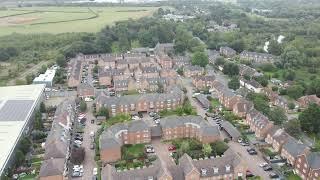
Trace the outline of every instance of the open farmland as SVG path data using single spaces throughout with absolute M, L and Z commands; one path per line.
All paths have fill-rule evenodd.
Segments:
M 21 8 L 5 10 L 0 10 L 0 36 L 7 35 L 14 33 L 55 33 L 53 34 L 68 32 L 97 32 L 106 25 L 111 25 L 115 22 L 130 19 L 128 18 L 136 19 L 150 15 L 158 8 L 154 7 L 80 7 L 31 7 L 29 8 Z

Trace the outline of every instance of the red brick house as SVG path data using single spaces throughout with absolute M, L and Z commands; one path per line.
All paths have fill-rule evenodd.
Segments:
M 86 84 L 82 83 L 77 87 L 77 93 L 78 97 L 83 98 L 90 97 L 94 97 L 95 95 L 95 91 L 94 87 L 89 84 L 85 83 Z
M 320 154 L 317 152 L 305 152 L 304 154 L 298 155 L 295 166 L 295 171 L 302 179 L 307 180 L 316 180 L 320 178 Z
M 194 77 L 192 82 L 194 86 L 198 89 L 202 89 L 211 88 L 213 87 L 213 84 L 215 80 L 215 76 L 211 75 L 213 76 L 198 76 Z

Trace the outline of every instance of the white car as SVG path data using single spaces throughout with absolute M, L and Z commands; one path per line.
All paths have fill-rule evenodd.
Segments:
M 82 144 L 82 141 L 78 140 L 75 140 L 74 143 L 80 145 Z
M 259 167 L 263 168 L 265 166 L 269 164 L 265 162 L 264 163 L 260 163 L 259 166 Z
M 141 119 L 137 116 L 133 116 L 132 119 L 133 120 L 139 120 Z
M 94 100 L 90 98 L 85 98 L 85 100 L 84 98 L 85 102 L 90 102 Z
M 97 175 L 98 173 L 98 169 L 97 168 L 93 168 L 93 175 Z

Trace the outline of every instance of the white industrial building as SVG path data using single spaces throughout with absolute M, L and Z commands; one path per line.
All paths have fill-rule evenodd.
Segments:
M 52 87 L 53 85 L 53 81 L 56 71 L 56 69 L 49 69 L 43 74 L 41 74 L 33 80 L 33 84 L 45 84 L 47 88 L 48 87 Z
M 20 140 L 23 135 L 28 133 L 30 128 L 31 121 L 34 117 L 35 111 L 39 106 L 42 99 L 45 86 L 44 84 L 39 84 L 35 85 L 12 86 L 4 87 L 0 87 L 0 151 L 0 177 L 5 169 L 10 166 L 13 159 L 16 147 Z

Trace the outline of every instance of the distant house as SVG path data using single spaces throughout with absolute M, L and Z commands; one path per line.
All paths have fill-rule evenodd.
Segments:
M 204 68 L 199 66 L 185 66 L 183 70 L 184 76 L 187 77 L 199 76 L 203 75 L 204 71 Z
M 275 57 L 273 55 L 265 53 L 259 53 L 255 52 L 243 51 L 242 53 L 241 51 L 240 58 L 246 60 L 247 60 L 254 64 L 258 64 L 273 63 L 275 61 Z
M 208 53 L 209 61 L 211 64 L 215 64 L 216 61 L 220 56 L 221 58 L 220 53 L 221 52 L 214 50 L 209 50 L 207 51 Z
M 213 83 L 215 79 L 215 76 L 211 75 L 213 76 L 196 76 L 192 79 L 194 80 L 192 81 L 194 86 L 198 89 L 202 89 L 211 88 L 213 87 Z
M 82 84 L 78 85 L 77 90 L 78 97 L 83 98 L 90 97 L 94 97 L 95 95 L 95 91 L 94 87 L 89 84 L 85 83 L 80 83 Z
M 228 58 L 232 58 L 233 57 L 236 55 L 236 51 L 229 47 L 220 47 L 220 54 Z
M 257 93 L 261 93 L 263 89 L 263 85 L 262 87 L 257 81 L 253 80 L 247 80 L 243 78 L 242 77 L 239 81 L 241 86 L 253 92 Z
M 242 64 L 240 64 L 239 67 L 239 75 L 241 76 L 256 77 L 263 76 L 263 73 L 258 72 L 256 69 L 252 68 L 249 66 Z
M 187 56 L 174 56 L 172 60 L 173 60 L 173 65 L 175 68 L 179 68 L 189 65 L 191 65 L 190 58 Z
M 301 97 L 297 100 L 300 107 L 301 108 L 307 108 L 309 105 L 310 104 L 314 103 L 320 105 L 320 98 L 319 98 L 315 95 L 309 95 Z
M 253 109 L 253 103 L 245 100 L 244 99 L 240 99 L 233 107 L 232 110 L 234 114 L 242 118 L 245 118 L 250 111 L 251 110 Z

